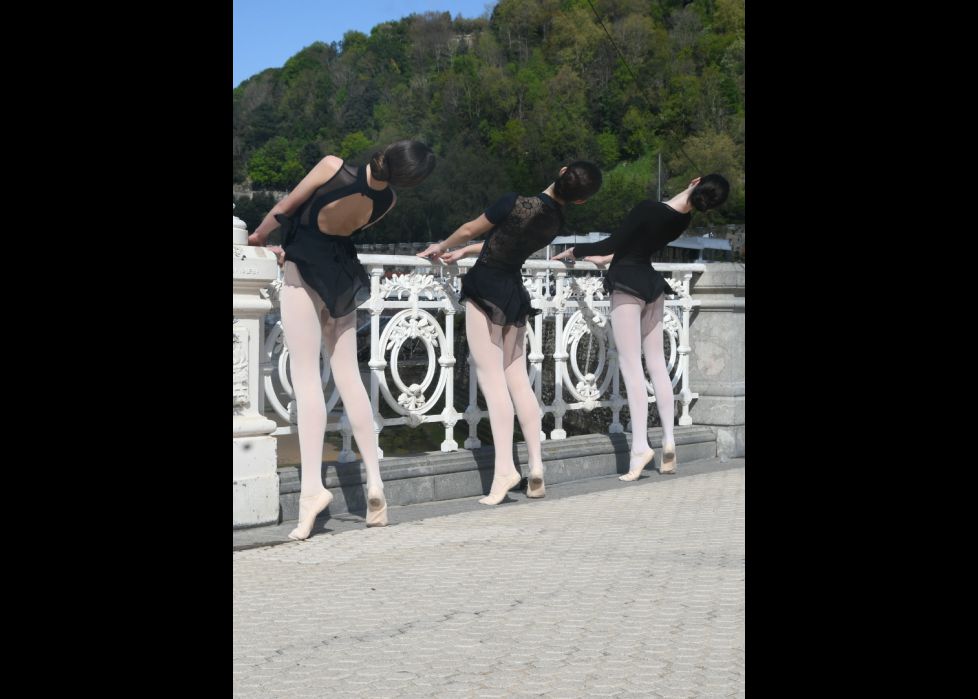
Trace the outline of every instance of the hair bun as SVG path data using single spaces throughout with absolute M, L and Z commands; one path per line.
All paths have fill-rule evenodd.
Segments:
M 557 178 L 554 188 L 555 194 L 562 199 L 567 199 L 567 193 L 577 188 L 579 184 L 580 177 L 574 168 L 570 168 Z
M 390 178 L 390 173 L 384 161 L 383 152 L 377 151 L 372 156 L 370 161 L 371 171 L 373 178 L 379 181 L 388 181 Z

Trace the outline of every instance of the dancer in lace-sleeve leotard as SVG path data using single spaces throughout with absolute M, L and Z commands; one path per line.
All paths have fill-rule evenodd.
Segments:
M 479 217 L 464 224 L 443 242 L 433 244 L 419 255 L 423 257 L 441 258 L 449 247 L 486 233 L 488 237 L 481 246 L 471 246 L 450 258 L 453 262 L 469 251 L 480 250 L 479 258 L 462 280 L 462 296 L 466 304 L 466 334 L 479 385 L 487 404 L 495 449 L 495 471 L 490 493 L 479 502 L 489 505 L 497 505 L 521 481 L 512 458 L 514 405 L 527 446 L 530 471 L 527 492 L 528 497 L 544 497 L 543 468 L 540 443 L 541 411 L 528 378 L 524 353 L 526 319 L 540 311 L 531 307 L 529 295 L 522 281 L 521 268 L 529 255 L 549 244 L 563 227 L 563 207 L 569 202 L 582 204 L 600 188 L 601 172 L 593 163 L 579 161 L 562 168 L 556 181 L 540 194 L 524 197 L 511 192 L 497 200 Z

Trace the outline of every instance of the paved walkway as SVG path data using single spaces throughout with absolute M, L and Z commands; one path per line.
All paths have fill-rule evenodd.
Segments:
M 240 697 L 613 697 L 738 697 L 744 695 L 744 524 L 745 460 L 691 463 L 682 477 L 664 477 L 654 472 L 634 484 L 621 483 L 614 477 L 550 488 L 546 500 L 523 502 L 518 494 L 511 503 L 490 509 L 468 500 L 431 504 L 430 508 L 464 507 L 466 511 L 422 517 L 423 505 L 390 509 L 393 526 L 371 530 L 352 520 L 345 531 L 322 531 L 306 541 L 234 551 L 234 695 Z

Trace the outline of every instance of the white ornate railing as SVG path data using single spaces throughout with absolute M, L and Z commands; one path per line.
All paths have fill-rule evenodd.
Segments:
M 469 424 L 464 448 L 482 446 L 476 435 L 478 422 L 489 415 L 476 404 L 477 379 L 470 362 L 468 407 L 459 415 L 454 402 L 454 316 L 465 311 L 457 299 L 461 276 L 475 261 L 469 258 L 451 266 L 411 256 L 361 254 L 359 258 L 371 277 L 371 297 L 359 309 L 370 313 L 370 394 L 378 435 L 385 427 L 439 422 L 446 428 L 441 451 L 457 450 L 454 427 L 461 418 Z M 569 264 L 530 259 L 523 267 L 524 282 L 536 307 L 542 310 L 526 328 L 528 371 L 543 413 L 553 413 L 555 424 L 549 438 L 564 439 L 563 416 L 570 410 L 592 410 L 600 405 L 612 409 L 611 433 L 625 431 L 618 417 L 627 403 L 621 393 L 616 351 L 608 319 L 610 302 L 601 285 L 600 269 L 588 261 Z M 706 270 L 703 264 L 665 264 L 655 264 L 656 269 L 670 274 L 670 283 L 678 295 L 666 299 L 663 325 L 668 347 L 667 364 L 681 409 L 679 425 L 692 425 L 688 406 L 698 395 L 689 388 L 689 326 L 691 310 L 698 304 L 689 294 L 692 275 Z M 269 330 L 264 347 L 264 393 L 266 402 L 289 425 L 276 429 L 276 435 L 293 433 L 295 429 L 294 394 L 288 376 L 288 351 L 279 322 Z M 407 344 L 426 355 L 424 377 L 412 382 L 401 377 L 405 365 L 399 357 Z M 351 428 L 344 412 L 338 421 L 331 414 L 326 430 L 342 432 L 341 462 L 354 460 Z M 328 411 L 332 411 L 339 401 L 323 351 L 323 379 Z M 554 398 L 548 405 L 543 402 L 544 362 L 554 361 Z M 554 347 L 543 348 L 544 327 L 547 322 L 554 322 Z M 381 397 L 396 417 L 380 416 Z M 280 281 L 274 282 L 270 297 L 277 306 Z M 586 342 L 585 366 L 581 367 L 578 356 Z M 654 401 L 651 384 L 647 382 L 648 400 Z M 590 357 L 596 357 L 596 367 L 590 368 Z

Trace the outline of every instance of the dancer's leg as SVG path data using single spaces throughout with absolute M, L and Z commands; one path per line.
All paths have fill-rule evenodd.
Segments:
M 655 301 L 646 305 L 643 311 L 641 324 L 642 342 L 646 365 L 650 374 L 663 433 L 662 473 L 670 472 L 675 470 L 675 447 L 673 425 L 675 411 L 673 388 L 665 361 L 663 335 L 664 295 L 660 295 Z
M 527 493 L 528 497 L 543 497 L 544 493 L 542 453 L 540 440 L 541 426 L 541 410 L 536 396 L 528 377 L 524 348 L 526 327 L 508 326 L 503 331 L 504 370 L 506 383 L 522 430 L 528 453 L 529 478 Z
M 383 493 L 383 486 L 379 466 L 377 438 L 370 401 L 360 374 L 357 352 L 356 311 L 338 318 L 327 317 L 324 328 L 326 350 L 329 357 L 332 377 L 340 396 L 365 468 L 368 499 L 367 526 L 382 526 L 387 524 L 386 503 Z
M 323 304 L 318 294 L 305 283 L 293 262 L 286 262 L 284 268 L 284 282 L 280 293 L 282 326 L 289 352 L 290 375 L 296 399 L 301 468 L 299 523 L 289 537 L 299 539 L 307 538 L 317 514 L 327 507 L 332 496 L 323 486 L 321 475 L 323 445 L 327 419 L 319 362 L 322 337 L 320 314 Z
M 641 361 L 641 317 L 644 303 L 641 299 L 618 291 L 612 293 L 611 314 L 611 323 L 618 354 L 619 366 L 625 384 L 631 420 L 632 438 L 629 473 L 619 477 L 623 480 L 636 480 L 645 466 L 652 459 L 653 453 L 647 441 L 647 418 L 648 414 L 647 387 Z
M 469 299 L 466 303 L 465 321 L 469 351 L 476 370 L 477 379 L 487 405 L 495 450 L 494 478 L 489 495 L 479 501 L 484 504 L 495 505 L 502 501 L 509 489 L 518 484 L 520 479 L 512 459 L 514 412 L 505 378 L 502 327 L 492 324 L 486 313 Z

